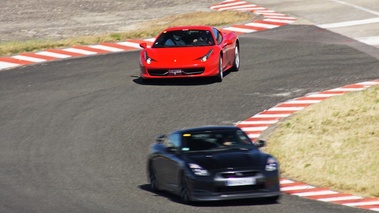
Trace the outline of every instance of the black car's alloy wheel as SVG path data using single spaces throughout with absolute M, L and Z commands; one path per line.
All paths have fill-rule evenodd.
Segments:
M 153 191 L 159 191 L 159 188 L 157 186 L 157 178 L 153 167 L 150 167 L 149 171 L 149 175 L 150 189 Z
M 190 202 L 190 195 L 188 187 L 187 181 L 185 177 L 183 177 L 181 182 L 180 191 L 180 198 L 182 202 L 182 203 L 186 204 L 189 204 Z

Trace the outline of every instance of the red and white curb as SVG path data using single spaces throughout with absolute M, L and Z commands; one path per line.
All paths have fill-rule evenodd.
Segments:
M 364 90 L 374 85 L 379 85 L 379 79 L 375 80 L 353 84 L 329 90 L 309 94 L 303 97 L 296 98 L 279 104 L 269 109 L 263 111 L 243 121 L 238 122 L 236 125 L 245 131 L 252 140 L 256 140 L 266 129 L 280 120 L 289 116 L 298 111 L 303 109 L 308 106 L 322 101 L 330 97 L 345 94 L 349 92 Z M 326 188 L 319 188 L 307 184 L 286 179 L 281 179 L 280 183 L 281 185 L 281 190 L 285 193 L 297 196 L 315 200 L 333 203 L 353 207 L 375 211 L 379 211 L 379 198 L 367 198 L 350 194 L 336 192 Z
M 59 49 L 49 49 L 34 53 L 23 53 L 8 57 L 0 57 L 0 70 L 39 63 L 70 58 L 87 56 L 117 52 L 140 50 L 139 43 L 146 42 L 148 46 L 152 44 L 155 38 L 149 38 L 147 39 L 130 39 L 122 42 L 114 43 L 101 43 L 96 45 L 80 46 L 74 46 L 69 48 Z M 210 7 L 212 9 L 221 11 L 222 10 L 230 10 L 249 11 L 257 14 L 261 14 L 264 18 L 263 20 L 257 20 L 247 24 L 241 25 L 234 25 L 221 29 L 224 31 L 232 31 L 237 34 L 248 33 L 270 29 L 282 26 L 294 22 L 296 18 L 289 17 L 284 14 L 280 13 L 243 1 L 235 0 L 225 1 Z
M 223 30 L 228 31 L 232 31 L 238 34 L 255 32 L 279 27 L 295 22 L 296 18 L 288 16 L 285 14 L 274 11 L 245 1 L 237 0 L 229 0 L 216 4 L 209 8 L 220 11 L 227 10 L 232 10 L 252 12 L 252 13 L 262 15 L 264 20 L 257 20 L 250 23 L 244 24 L 236 24 L 229 27 L 224 28 Z

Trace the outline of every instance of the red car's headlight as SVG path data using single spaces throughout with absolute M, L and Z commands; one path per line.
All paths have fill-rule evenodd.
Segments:
M 150 58 L 146 50 L 144 53 L 144 59 L 147 64 L 151 64 L 152 61 L 156 61 L 154 59 Z
M 213 49 L 211 49 L 207 54 L 197 59 L 200 59 L 202 63 L 203 62 L 206 62 L 212 53 L 213 51 Z

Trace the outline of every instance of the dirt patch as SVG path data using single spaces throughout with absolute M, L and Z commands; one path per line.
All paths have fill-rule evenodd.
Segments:
M 20 40 L 40 39 L 44 40 L 53 39 L 59 39 L 87 35 L 105 34 L 111 32 L 123 32 L 135 29 L 139 26 L 139 23 L 169 15 L 199 11 L 210 11 L 209 7 L 213 4 L 221 2 L 220 0 L 160 0 L 156 1 L 146 0 L 70 0 L 63 1 L 59 0 L 2 0 L 2 4 L 0 8 L 0 19 L 1 23 L 0 34 L 0 42 Z

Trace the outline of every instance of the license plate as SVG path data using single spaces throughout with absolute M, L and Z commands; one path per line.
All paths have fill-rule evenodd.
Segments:
M 255 185 L 256 183 L 256 182 L 255 178 L 249 177 L 245 178 L 231 178 L 227 179 L 226 184 L 226 186 L 234 186 L 251 185 Z
M 174 69 L 176 70 L 168 70 L 168 73 L 174 75 L 181 74 L 182 72 L 182 70 L 178 69 Z

